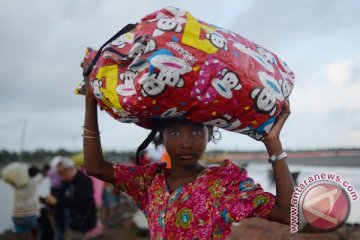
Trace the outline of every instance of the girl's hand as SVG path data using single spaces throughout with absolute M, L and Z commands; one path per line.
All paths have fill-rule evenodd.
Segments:
M 89 81 L 89 76 L 84 74 L 86 72 L 90 65 L 90 63 L 84 61 L 84 62 L 81 63 L 81 66 L 83 70 L 83 75 L 85 83 L 86 96 L 88 93 L 92 93 L 91 92 Z
M 83 75 L 85 83 L 85 90 L 86 100 L 92 102 L 96 104 L 96 100 L 91 88 L 89 80 L 89 75 L 87 75 L 83 74 Z M 88 69 L 91 64 L 92 63 L 88 62 L 84 61 L 81 65 L 81 66 L 83 69 L 83 73 Z
M 283 111 L 278 117 L 274 125 L 267 136 L 265 137 L 263 141 L 268 151 L 270 157 L 274 154 L 277 156 L 278 155 L 282 152 L 282 148 L 280 140 L 280 134 L 283 127 L 291 112 L 290 109 L 290 104 L 288 100 L 286 100 L 283 107 Z
M 267 136 L 265 138 L 263 141 L 265 143 L 274 140 L 278 140 L 280 136 L 281 131 L 283 127 L 291 112 L 290 109 L 290 104 L 288 100 L 287 100 L 284 102 L 283 111 L 278 117 L 274 125 Z

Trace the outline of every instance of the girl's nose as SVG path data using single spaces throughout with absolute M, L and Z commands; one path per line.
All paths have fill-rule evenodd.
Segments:
M 181 141 L 180 144 L 181 147 L 189 147 L 193 145 L 193 141 L 194 139 L 192 135 L 190 134 L 183 134 L 180 141 Z

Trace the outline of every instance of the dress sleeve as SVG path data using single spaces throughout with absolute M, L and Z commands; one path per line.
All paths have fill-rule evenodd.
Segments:
M 225 209 L 226 213 L 224 216 L 230 221 L 237 222 L 245 218 L 256 217 L 267 218 L 275 202 L 275 196 L 269 192 L 265 192 L 260 185 L 255 183 L 253 179 L 248 177 L 247 172 L 244 168 L 239 167 L 228 160 L 225 160 L 222 164 L 221 169 L 222 179 L 224 179 L 223 183 L 225 194 Z
M 148 190 L 151 183 L 155 176 L 163 169 L 165 169 L 165 164 L 161 163 L 154 163 L 141 166 L 130 166 L 118 164 L 114 165 L 114 171 L 115 181 L 114 186 L 118 189 L 124 192 L 130 196 L 135 202 L 138 207 L 143 211 L 144 211 L 148 201 Z

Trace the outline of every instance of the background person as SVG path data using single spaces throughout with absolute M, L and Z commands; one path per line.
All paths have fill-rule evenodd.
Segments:
M 38 198 L 37 189 L 41 182 L 42 177 L 38 168 L 34 166 L 30 166 L 25 172 L 19 171 L 18 173 L 14 172 L 13 178 L 21 178 L 26 176 L 19 176 L 22 174 L 28 174 L 29 179 L 25 186 L 20 187 L 15 184 L 16 180 L 17 179 L 13 179 L 14 181 L 7 182 L 14 187 L 14 198 L 12 214 L 12 219 L 14 226 L 14 230 L 19 239 L 23 239 L 26 233 L 30 231 L 31 233 L 32 239 L 37 240 L 38 238 L 38 224 L 37 219 L 39 211 L 38 204 Z
M 48 196 L 45 201 L 47 204 L 61 206 L 65 209 L 68 217 L 66 219 L 67 228 L 65 232 L 65 240 L 79 240 L 84 238 L 87 232 L 94 228 L 97 220 L 95 203 L 93 195 L 93 186 L 90 178 L 76 168 L 72 160 L 64 158 L 60 160 L 56 167 L 59 174 L 63 179 L 62 186 L 62 193 L 58 199 L 52 195 Z

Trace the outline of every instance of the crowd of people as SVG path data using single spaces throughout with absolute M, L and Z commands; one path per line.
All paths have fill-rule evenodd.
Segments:
M 49 240 L 89 239 L 94 238 L 102 234 L 104 229 L 103 222 L 107 222 L 113 215 L 117 206 L 119 206 L 121 198 L 121 193 L 115 189 L 113 185 L 87 175 L 86 172 L 82 166 L 77 166 L 73 160 L 67 157 L 57 156 L 48 164 L 44 165 L 42 170 L 35 166 L 29 166 L 27 172 L 29 180 L 26 185 L 20 187 L 8 181 L 14 187 L 14 198 L 12 215 L 13 225 L 13 230 L 20 239 L 26 238 L 30 231 L 32 239 Z M 49 189 L 39 189 L 44 187 Z

